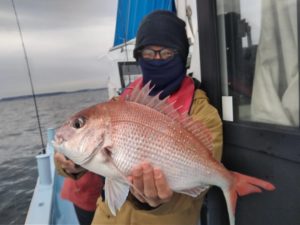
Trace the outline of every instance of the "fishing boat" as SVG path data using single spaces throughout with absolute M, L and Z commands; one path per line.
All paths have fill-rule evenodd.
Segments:
M 109 96 L 118 95 L 133 79 L 140 75 L 140 70 L 132 56 L 135 41 L 134 39 L 138 25 L 143 16 L 156 9 L 164 9 L 176 12 L 179 17 L 186 21 L 191 45 L 188 74 L 200 80 L 202 88 L 206 91 L 211 103 L 219 112 L 223 120 L 224 130 L 224 145 L 222 162 L 230 169 L 266 179 L 274 183 L 277 188 L 275 192 L 241 198 L 236 208 L 236 219 L 240 225 L 257 224 L 299 224 L 300 197 L 299 193 L 300 167 L 300 159 L 299 148 L 300 144 L 299 109 L 299 46 L 300 2 L 295 0 L 287 1 L 274 0 L 254 1 L 248 2 L 244 0 L 237 1 L 225 0 L 157 1 L 119 0 L 117 24 L 114 46 L 106 56 L 113 64 L 108 84 Z M 37 156 L 39 168 L 39 176 L 25 224 L 78 224 L 71 204 L 60 199 L 59 192 L 63 179 L 55 173 L 53 162 L 53 147 L 48 142 L 46 154 Z M 201 225 L 220 225 L 228 224 L 226 207 L 221 191 L 211 187 L 201 213 Z M 49 129 L 48 141 L 52 140 L 54 131 Z

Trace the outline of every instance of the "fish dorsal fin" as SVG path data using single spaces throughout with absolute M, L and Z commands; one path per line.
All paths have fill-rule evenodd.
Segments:
M 151 96 L 150 93 L 154 87 L 154 84 L 150 89 L 150 85 L 151 81 L 150 81 L 145 85 L 141 88 L 142 84 L 142 79 L 139 79 L 132 91 L 128 93 L 125 97 L 125 101 L 135 102 L 149 107 L 154 109 L 166 115 L 170 115 L 175 113 L 176 115 L 179 114 L 173 106 L 175 102 L 171 103 L 168 103 L 169 96 L 163 99 L 158 98 L 160 97 L 161 92 L 160 92 L 154 96 Z
M 209 130 L 201 121 L 195 120 L 190 116 L 189 117 L 188 112 L 179 114 L 178 108 L 174 108 L 175 102 L 168 103 L 169 96 L 161 100 L 159 97 L 161 92 L 155 95 L 156 96 L 151 96 L 150 93 L 155 86 L 150 87 L 151 80 L 145 85 L 141 89 L 142 83 L 142 78 L 136 84 L 132 91 L 125 96 L 125 101 L 135 102 L 139 104 L 147 106 L 156 110 L 160 112 L 174 120 L 181 123 L 185 129 L 192 133 L 197 139 L 201 141 L 203 145 L 207 147 L 211 152 L 213 148 L 211 132 Z
M 187 115 L 181 121 L 181 122 L 185 128 L 186 129 L 190 132 L 199 140 L 212 152 L 213 148 L 213 142 L 211 132 L 201 121 L 195 120 L 191 117 Z
M 150 81 L 145 85 L 141 88 L 142 84 L 142 79 L 140 79 L 136 84 L 131 93 L 127 94 L 125 97 L 125 101 L 135 102 L 149 107 L 154 109 L 162 113 L 166 114 L 164 110 L 166 108 L 170 105 L 167 103 L 168 97 L 165 98 L 161 100 L 158 96 L 162 93 L 161 92 L 154 96 L 151 96 L 150 93 L 154 87 L 150 88 Z

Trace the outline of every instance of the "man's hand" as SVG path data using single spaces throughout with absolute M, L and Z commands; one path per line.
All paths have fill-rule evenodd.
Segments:
M 56 152 L 55 153 L 54 157 L 56 161 L 60 164 L 62 169 L 65 170 L 66 173 L 71 174 L 77 174 L 85 170 L 85 169 L 80 166 L 77 165 L 72 161 L 66 158 L 63 154 Z
M 132 183 L 138 190 L 138 191 L 134 188 L 131 189 L 131 192 L 140 202 L 147 203 L 152 207 L 156 207 L 163 203 L 170 201 L 173 195 L 173 191 L 170 188 L 164 175 L 161 170 L 157 168 L 153 168 L 148 162 L 143 162 L 133 168 L 131 176 L 127 178 L 132 182 Z

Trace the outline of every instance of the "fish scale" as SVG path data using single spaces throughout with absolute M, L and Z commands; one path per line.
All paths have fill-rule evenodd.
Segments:
M 112 127 L 116 132 L 115 136 L 120 137 L 123 135 L 126 137 L 121 140 L 131 140 L 127 143 L 123 143 L 116 140 L 112 142 L 120 144 L 113 150 L 114 154 L 119 154 L 115 151 L 121 149 L 120 155 L 116 161 L 117 165 L 126 175 L 130 174 L 132 166 L 146 159 L 155 166 L 159 167 L 168 174 L 167 179 L 169 183 L 175 191 L 180 191 L 199 186 L 203 186 L 200 180 L 209 179 L 211 173 L 209 165 L 210 161 L 202 160 L 210 154 L 208 150 L 203 146 L 193 140 L 193 134 L 186 131 L 178 123 L 174 123 L 174 120 L 152 109 L 136 104 L 131 104 L 126 102 L 123 106 L 110 111 Z M 147 148 L 139 146 L 135 141 L 136 139 L 143 140 L 143 130 L 148 134 L 146 146 Z M 133 152 L 133 149 L 143 149 L 144 158 L 139 152 Z M 124 114 L 127 112 L 125 117 L 118 118 L 117 113 Z M 184 176 L 184 183 L 188 186 L 183 186 L 182 181 Z M 154 153 L 155 158 L 148 154 Z M 141 157 L 134 158 L 133 155 L 137 155 Z M 132 124 L 136 124 L 136 127 L 132 127 Z M 139 113 L 134 113 L 143 111 L 143 114 Z M 122 163 L 118 164 L 119 159 Z M 117 124 L 116 128 L 113 124 Z M 114 133 L 112 137 L 114 140 Z M 190 186 L 192 184 L 195 186 Z
M 112 130 L 117 131 L 112 136 L 115 149 L 112 150 L 113 154 L 113 158 L 116 163 L 117 167 L 127 174 L 129 174 L 132 168 L 132 166 L 146 159 L 153 164 L 161 168 L 168 173 L 168 180 L 170 184 L 176 185 L 183 174 L 186 183 L 196 183 L 195 180 L 196 175 L 199 175 L 199 163 L 193 163 L 195 157 L 198 151 L 193 145 L 185 146 L 176 144 L 176 142 L 182 143 L 174 138 L 178 137 L 179 140 L 186 140 L 186 142 L 191 139 L 186 132 L 182 131 L 175 135 L 179 127 L 171 128 L 170 123 L 171 120 L 165 116 L 165 120 L 161 119 L 159 121 L 155 120 L 150 121 L 144 113 L 142 118 L 137 119 L 135 114 L 128 113 L 127 118 L 121 117 L 121 122 L 117 120 L 112 122 Z M 128 104 L 120 109 L 129 112 L 136 106 Z M 148 126 L 139 126 L 143 119 L 149 121 Z M 162 124 L 167 124 L 169 129 L 161 129 Z M 188 167 L 192 163 L 195 169 L 187 170 Z M 143 151 L 144 157 L 136 151 L 134 150 Z M 142 141 L 144 136 L 147 136 L 146 140 Z M 130 140 L 127 143 L 123 140 Z M 170 155 L 172 155 L 172 160 L 170 160 Z M 191 173 L 187 177 L 186 173 Z M 191 181 L 187 181 L 186 179 L 191 179 Z M 153 115 L 152 111 L 149 115 Z M 138 158 L 133 156 L 140 156 Z

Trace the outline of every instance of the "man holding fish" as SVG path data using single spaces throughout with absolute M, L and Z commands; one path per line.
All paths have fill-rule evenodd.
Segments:
M 204 196 L 209 186 L 216 185 L 221 188 L 225 196 L 231 225 L 234 225 L 234 213 L 237 196 L 261 191 L 261 189 L 273 190 L 274 186 L 267 182 L 227 170 L 219 161 L 221 157 L 222 145 L 222 123 L 217 111 L 214 107 L 210 105 L 205 93 L 199 89 L 196 81 L 186 75 L 186 64 L 189 46 L 185 28 L 185 23 L 174 14 L 167 11 L 155 11 L 144 18 L 138 30 L 134 55 L 142 70 L 143 76 L 135 81 L 127 87 L 120 97 L 109 102 L 93 106 L 74 115 L 61 127 L 57 130 L 54 145 L 57 149 L 56 160 L 59 168 L 70 174 L 82 174 L 82 168 L 99 175 L 99 180 L 105 177 L 104 194 L 98 199 L 96 212 L 92 224 L 197 224 Z M 66 160 L 63 155 L 67 156 L 70 160 Z M 82 167 L 75 166 L 75 162 Z M 93 182 L 88 184 L 93 187 Z

